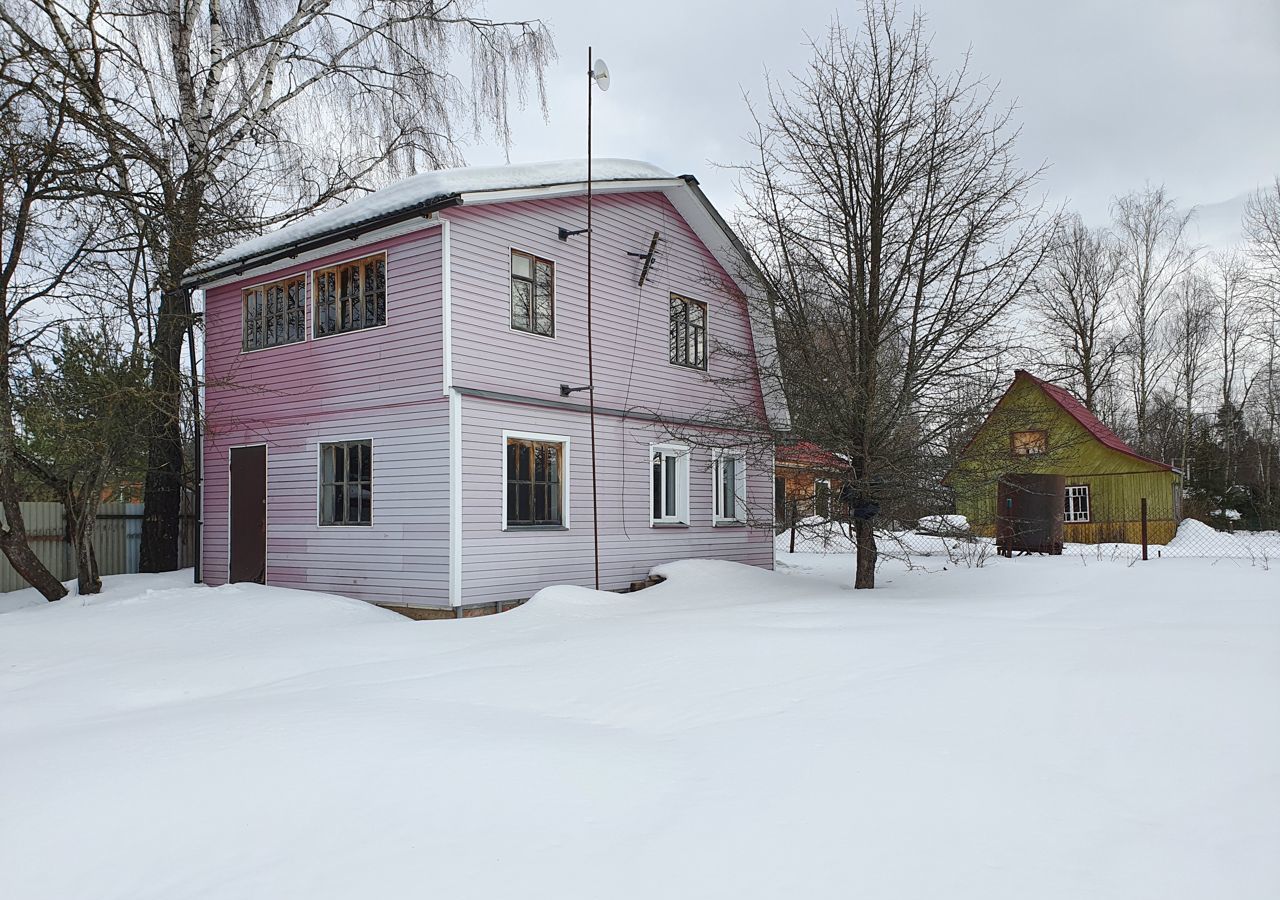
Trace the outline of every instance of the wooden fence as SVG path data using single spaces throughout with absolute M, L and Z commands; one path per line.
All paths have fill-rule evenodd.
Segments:
M 102 503 L 97 519 L 94 537 L 95 554 L 101 575 L 138 573 L 143 513 L 143 503 Z M 70 541 L 62 504 L 55 502 L 22 502 L 21 506 L 31 548 L 56 577 L 65 582 L 77 577 L 74 549 Z M 0 553 L 0 593 L 29 587 Z M 189 517 L 184 517 L 180 550 L 183 566 L 190 565 L 193 558 L 194 532 Z

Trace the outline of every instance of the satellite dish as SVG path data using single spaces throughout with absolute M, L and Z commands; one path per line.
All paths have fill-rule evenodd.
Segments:
M 601 59 L 596 59 L 591 75 L 599 87 L 603 91 L 607 91 L 610 83 L 610 77 L 608 68 L 605 62 Z

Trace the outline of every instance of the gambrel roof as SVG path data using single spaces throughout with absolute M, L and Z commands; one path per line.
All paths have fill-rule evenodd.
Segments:
M 219 277 L 225 269 L 261 264 L 262 258 L 282 250 L 297 251 L 300 245 L 329 242 L 347 236 L 350 232 L 385 225 L 392 219 L 417 217 L 491 193 L 542 189 L 586 182 L 586 160 L 567 160 L 517 165 L 464 167 L 426 172 L 396 182 L 234 246 L 206 262 L 193 267 L 188 274 L 195 280 L 203 283 Z M 676 181 L 670 173 L 646 162 L 622 159 L 595 159 L 592 164 L 593 187 L 603 193 L 620 182 Z
M 194 288 L 238 277 L 250 270 L 289 260 L 335 243 L 394 226 L 407 227 L 415 220 L 426 220 L 451 207 L 581 195 L 586 193 L 587 160 L 578 159 L 513 165 L 465 167 L 435 171 L 413 176 L 237 245 L 188 270 L 183 285 Z M 595 194 L 650 191 L 662 193 L 736 285 L 747 303 L 753 341 L 761 382 L 769 381 L 773 387 L 762 386 L 767 416 L 775 428 L 789 428 L 789 413 L 778 387 L 781 377 L 773 328 L 762 295 L 764 281 L 749 252 L 700 188 L 694 175 L 675 176 L 648 162 L 626 159 L 602 158 L 591 160 L 592 190 Z

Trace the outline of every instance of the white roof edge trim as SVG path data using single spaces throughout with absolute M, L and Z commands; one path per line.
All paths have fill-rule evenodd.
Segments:
M 585 194 L 587 190 L 586 181 L 536 187 L 468 192 L 461 194 L 462 205 L 477 205 L 562 196 L 572 196 Z M 592 194 L 607 194 L 631 192 L 665 191 L 684 186 L 685 182 L 678 178 L 669 179 L 592 181 Z

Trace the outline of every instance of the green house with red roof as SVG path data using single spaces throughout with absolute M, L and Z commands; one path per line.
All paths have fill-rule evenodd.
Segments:
M 954 491 L 956 511 L 967 518 L 974 534 L 994 536 L 998 486 L 1003 477 L 1022 475 L 1057 475 L 1066 478 L 1062 501 L 1063 539 L 1069 543 L 1137 543 L 1141 541 L 1141 509 L 1146 500 L 1148 542 L 1163 545 L 1174 537 L 1181 514 L 1182 474 L 1169 464 L 1144 456 L 1126 443 L 1065 389 L 1018 369 L 1012 383 L 975 434 L 943 482 Z

